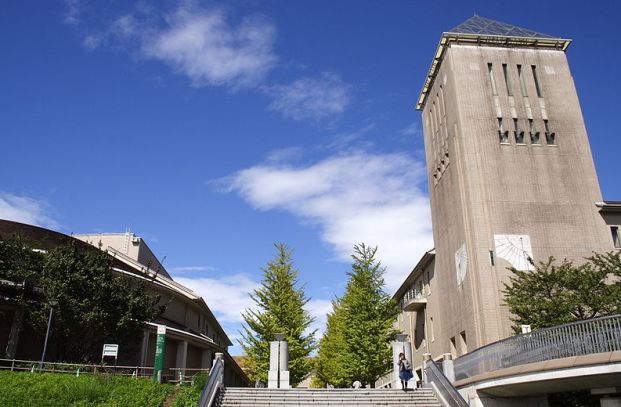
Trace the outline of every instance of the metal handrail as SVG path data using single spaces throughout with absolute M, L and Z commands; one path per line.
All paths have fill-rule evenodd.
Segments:
M 197 403 L 197 407 L 211 407 L 215 399 L 222 390 L 224 386 L 224 362 L 221 353 L 217 353 L 211 370 L 208 379 Z
M 486 345 L 458 358 L 454 362 L 456 379 L 460 380 L 476 376 L 485 373 L 510 367 L 556 359 L 621 350 L 621 314 L 570 323 L 514 336 Z
M 425 361 L 424 365 L 425 381 L 425 386 L 431 387 L 435 392 L 437 397 L 444 407 L 468 407 L 468 403 L 463 398 L 457 389 L 452 384 L 442 371 L 432 359 L 430 359 Z

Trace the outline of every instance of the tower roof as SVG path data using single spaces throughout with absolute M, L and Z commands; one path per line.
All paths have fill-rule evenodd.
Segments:
M 447 32 L 449 33 L 462 34 L 473 34 L 497 36 L 503 36 L 531 38 L 560 38 L 527 29 L 475 15 Z
M 570 44 L 571 40 L 553 36 L 474 15 L 449 31 L 443 33 L 417 102 L 416 109 L 421 111 L 424 107 L 429 90 L 430 91 L 445 53 L 451 43 L 465 44 L 479 46 L 484 46 L 555 49 L 565 51 Z

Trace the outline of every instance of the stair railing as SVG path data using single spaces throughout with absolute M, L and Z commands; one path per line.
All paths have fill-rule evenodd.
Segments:
M 444 407 L 468 407 L 468 404 L 439 367 L 431 358 L 424 361 L 424 367 L 425 379 L 424 386 L 432 388 L 437 397 Z
M 223 353 L 216 353 L 212 368 L 205 386 L 197 403 L 197 407 L 212 407 L 217 397 L 224 387 L 224 368 Z

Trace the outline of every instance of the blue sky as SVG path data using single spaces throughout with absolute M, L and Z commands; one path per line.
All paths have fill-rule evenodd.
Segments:
M 379 244 L 379 257 L 387 267 L 388 290 L 395 288 L 432 243 L 420 119 L 413 107 L 441 34 L 475 14 L 546 33 L 575 39 L 567 52 L 581 102 L 604 198 L 621 200 L 618 178 L 621 141 L 618 132 L 621 45 L 615 39 L 621 8 L 617 1 L 571 4 L 565 1 L 465 1 L 433 2 L 411 1 L 140 1 L 20 1 L 4 1 L 0 7 L 0 141 L 0 216 L 71 233 L 133 231 L 144 238 L 178 280 L 202 294 L 234 340 L 239 328 L 241 310 L 251 305 L 246 294 L 260 282 L 261 269 L 274 253 L 273 242 L 284 242 L 294 249 L 294 260 L 311 301 L 308 306 L 321 328 L 331 298 L 342 293 L 353 243 Z

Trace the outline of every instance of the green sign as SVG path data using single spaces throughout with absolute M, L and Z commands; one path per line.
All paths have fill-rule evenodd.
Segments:
M 166 325 L 158 325 L 157 334 L 155 354 L 153 376 L 153 380 L 157 381 L 161 381 L 161 372 L 164 367 L 165 353 Z

